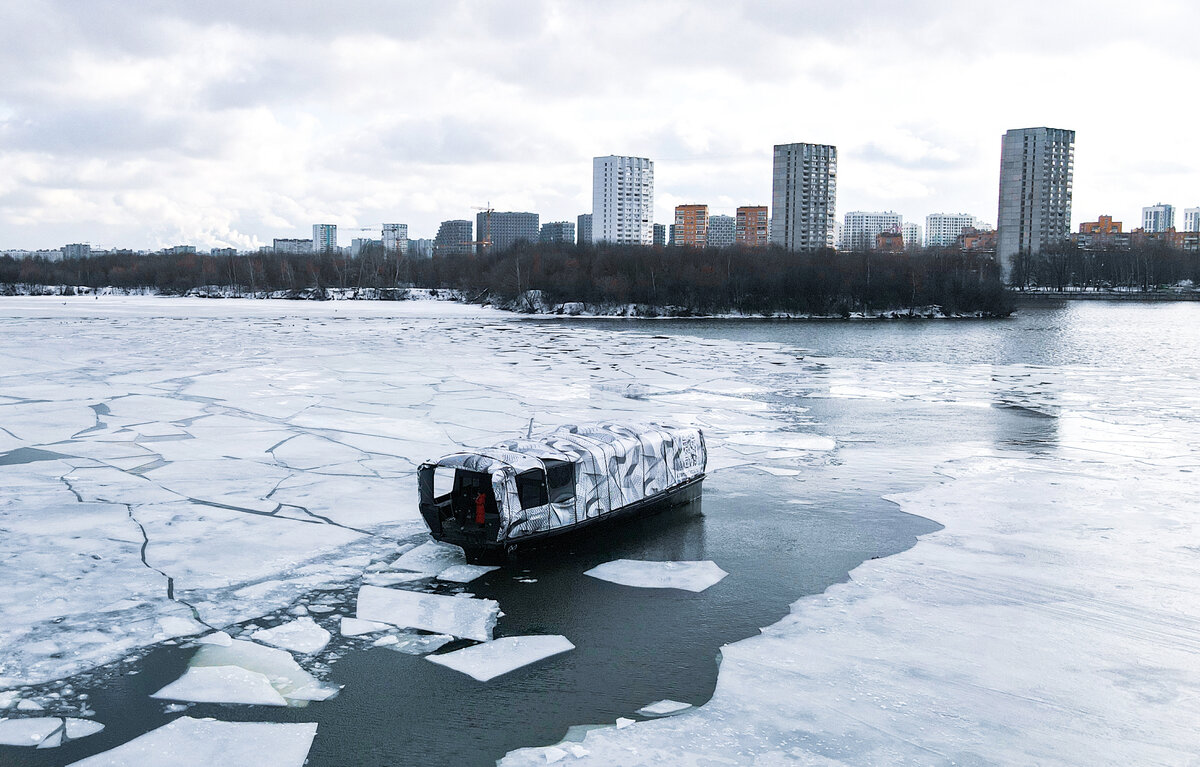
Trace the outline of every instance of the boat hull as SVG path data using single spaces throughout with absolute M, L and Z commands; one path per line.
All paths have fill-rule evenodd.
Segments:
M 469 562 L 501 562 L 520 551 L 528 548 L 552 546 L 556 538 L 565 538 L 576 535 L 585 530 L 594 530 L 604 526 L 663 512 L 672 508 L 693 503 L 702 496 L 702 483 L 706 475 L 702 475 L 650 497 L 597 517 L 590 518 L 566 526 L 524 535 L 514 540 L 483 541 L 477 536 L 467 536 L 445 528 L 431 534 L 434 539 L 462 547 Z

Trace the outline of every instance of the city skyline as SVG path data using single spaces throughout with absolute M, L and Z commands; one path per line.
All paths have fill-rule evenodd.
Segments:
M 837 215 L 850 210 L 894 210 L 913 222 L 932 212 L 964 211 L 992 220 L 1002 134 L 1017 125 L 1064 125 L 1080 134 L 1072 228 L 1105 212 L 1130 222 L 1152 201 L 1169 201 L 1181 210 L 1200 204 L 1188 109 L 1158 111 L 1150 141 L 1136 101 L 1140 71 L 1190 72 L 1198 61 L 1187 34 L 1200 20 L 1200 10 L 1181 2 L 1147 2 L 1132 16 L 1116 3 L 1017 3 L 996 9 L 925 1 L 901 6 L 866 2 L 834 8 L 802 4 L 612 4 L 600 9 L 550 2 L 491 8 L 449 3 L 333 9 L 314 4 L 137 8 L 34 2 L 5 8 L 7 42 L 0 54 L 13 76 L 0 85 L 0 247 L 39 248 L 86 240 L 94 245 L 155 248 L 180 242 L 251 249 L 279 238 L 305 238 L 315 222 L 337 223 L 343 232 L 393 221 L 407 222 L 413 237 L 431 238 L 442 220 L 471 217 L 476 206 L 539 212 L 543 220 L 571 220 L 590 209 L 590 158 L 610 152 L 651 158 L 656 164 L 655 222 L 670 222 L 675 205 L 701 200 L 717 215 L 770 200 L 771 146 L 796 140 L 837 145 L 841 162 Z M 1130 99 L 1130 107 L 1102 108 L 1050 72 L 1084 77 Z M 966 105 L 913 98 L 925 91 L 971 95 Z M 723 91 L 737 109 L 712 108 Z M 1123 18 L 1120 37 L 1110 34 L 1113 17 Z M 683 88 L 700 76 L 704 89 Z

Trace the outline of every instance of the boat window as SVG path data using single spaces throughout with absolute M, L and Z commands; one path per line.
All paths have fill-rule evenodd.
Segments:
M 548 500 L 544 473 L 539 469 L 534 469 L 517 475 L 516 480 L 518 493 L 522 509 L 528 509 L 547 504 Z
M 455 472 L 454 468 L 448 468 L 439 466 L 434 468 L 434 475 L 433 490 L 435 499 L 441 499 L 448 495 L 452 492 L 454 486 Z
M 553 460 L 545 460 L 546 472 L 550 503 L 561 503 L 573 500 L 575 493 L 575 466 L 573 462 Z

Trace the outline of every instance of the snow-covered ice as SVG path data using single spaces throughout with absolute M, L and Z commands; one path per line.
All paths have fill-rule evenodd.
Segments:
M 356 617 L 404 628 L 415 628 L 480 641 L 490 640 L 499 612 L 499 606 L 495 600 L 422 593 L 364 585 L 359 590 L 356 609 Z
M 306 616 L 282 625 L 267 629 L 260 629 L 251 635 L 254 640 L 299 653 L 308 654 L 320 652 L 331 638 L 330 632 L 320 626 L 310 617 Z
M 394 628 L 388 624 L 345 616 L 340 618 L 340 632 L 342 636 L 351 637 L 360 636 L 366 634 L 382 632 Z
M 696 592 L 704 591 L 729 575 L 712 561 L 672 561 L 664 562 L 621 559 L 600 564 L 585 572 L 587 576 L 623 585 L 644 588 L 672 588 Z
M 187 669 L 180 678 L 151 694 L 152 698 L 178 701 L 286 706 L 287 702 L 272 685 L 270 679 L 263 674 L 237 666 L 200 666 Z
M 558 635 L 530 635 L 505 637 L 444 654 L 426 656 L 427 660 L 463 673 L 479 681 L 487 681 L 548 657 L 572 650 L 575 646 L 565 637 Z
M 404 553 L 391 563 L 391 569 L 411 571 L 431 576 L 435 576 L 453 566 L 466 566 L 466 561 L 462 549 L 456 546 L 439 542 L 429 541 Z
M 188 717 L 184 716 L 108 751 L 74 762 L 70 767 L 211 767 L 215 765 L 253 765 L 257 767 L 303 767 L 317 729 L 316 723 L 282 723 L 226 722 Z
M 63 727 L 62 719 L 55 717 L 39 717 L 35 718 L 0 719 L 0 745 L 37 747 L 48 737 Z
M 638 709 L 636 713 L 643 716 L 652 717 L 657 717 L 668 716 L 683 711 L 692 707 L 691 704 L 681 702 L 668 699 L 664 699 Z
M 464 564 L 449 567 L 439 572 L 436 577 L 441 581 L 460 583 L 468 583 L 489 572 L 499 569 L 499 566 L 489 565 L 474 565 Z

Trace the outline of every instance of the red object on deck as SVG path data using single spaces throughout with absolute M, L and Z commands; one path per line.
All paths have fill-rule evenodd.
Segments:
M 486 497 L 482 492 L 476 495 L 475 504 L 475 520 L 476 524 L 482 526 L 485 522 Z

